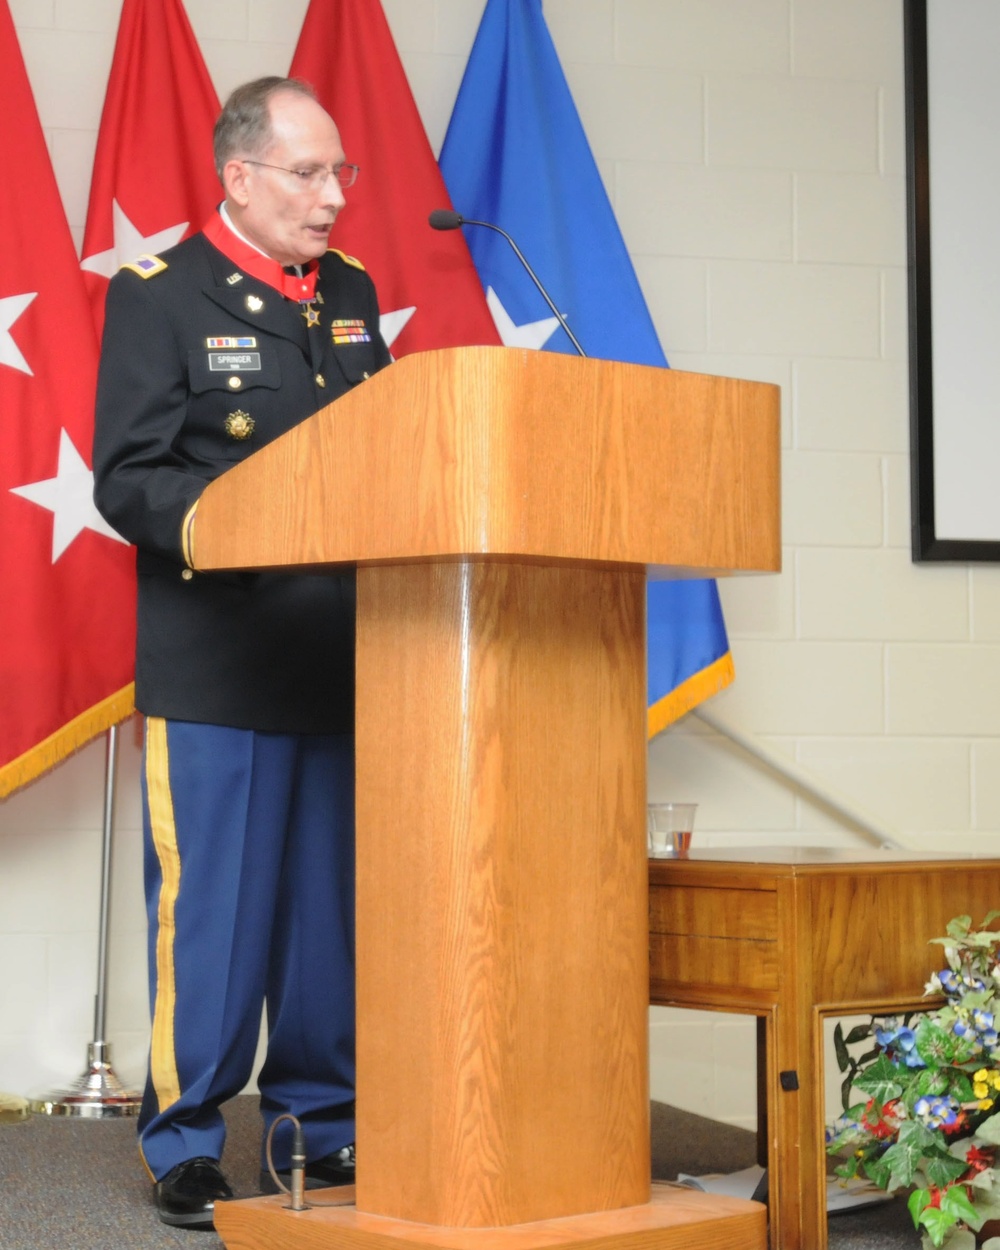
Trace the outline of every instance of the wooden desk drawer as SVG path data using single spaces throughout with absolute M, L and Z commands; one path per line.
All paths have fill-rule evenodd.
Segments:
M 778 987 L 778 959 L 777 946 L 774 942 L 650 934 L 650 978 L 664 992 L 671 987 L 728 988 L 737 991 L 776 991 Z
M 711 938 L 745 939 L 774 943 L 777 937 L 777 893 L 772 891 L 706 888 L 683 886 L 652 886 L 650 890 L 650 933 Z

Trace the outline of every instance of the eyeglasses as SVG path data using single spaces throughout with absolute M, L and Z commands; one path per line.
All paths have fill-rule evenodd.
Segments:
M 244 163 L 277 170 L 293 175 L 298 181 L 301 188 L 316 192 L 320 190 L 331 176 L 337 180 L 341 188 L 346 190 L 354 185 L 360 170 L 358 165 L 345 163 L 337 167 L 317 165 L 294 169 L 270 164 L 243 157 Z

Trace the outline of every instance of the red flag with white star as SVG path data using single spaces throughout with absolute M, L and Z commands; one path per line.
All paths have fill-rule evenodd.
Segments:
M 361 167 L 357 183 L 346 192 L 347 204 L 333 229 L 330 244 L 359 258 L 373 277 L 379 296 L 382 334 L 395 356 L 438 347 L 500 343 L 499 337 L 486 305 L 484 293 L 461 231 L 435 232 L 427 225 L 430 211 L 452 207 L 379 0 L 311 0 L 292 62 L 291 75 L 309 82 L 339 127 L 347 159 Z
M 223 197 L 212 154 L 212 133 L 220 106 L 181 0 L 124 0 L 99 132 L 81 262 L 99 334 L 102 327 L 107 283 L 122 265 L 144 254 L 156 254 L 198 231 Z
M 134 562 L 131 550 L 105 523 L 93 506 L 90 461 L 97 352 L 89 306 L 7 1 L 0 0 L 0 165 L 11 174 L 0 179 L 0 535 L 0 798 L 32 779 L 131 712 L 134 645 Z

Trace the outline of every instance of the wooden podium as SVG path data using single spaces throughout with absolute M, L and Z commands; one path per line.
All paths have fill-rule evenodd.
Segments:
M 650 1185 L 647 1034 L 648 966 L 645 734 L 645 581 L 652 576 L 695 576 L 780 568 L 778 388 L 756 383 L 512 349 L 464 348 L 407 356 L 209 485 L 197 509 L 195 548 L 198 569 L 357 565 L 357 1184 L 354 1204 L 292 1213 L 283 1195 L 218 1205 L 215 1225 L 227 1247 L 449 1247 L 522 1250 L 549 1245 L 702 1248 L 766 1246 L 765 1211 L 760 1205 Z

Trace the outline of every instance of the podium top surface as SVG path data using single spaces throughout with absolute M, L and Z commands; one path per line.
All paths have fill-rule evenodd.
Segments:
M 860 871 L 889 872 L 932 872 L 947 867 L 971 867 L 988 866 L 992 869 L 1000 868 L 1000 856 L 966 852 L 934 852 L 875 847 L 836 848 L 832 847 L 741 846 L 722 848 L 693 848 L 683 857 L 667 856 L 649 858 L 650 877 L 653 881 L 676 870 L 693 874 L 704 870 L 721 874 L 737 869 L 751 872 L 757 869 L 778 875 L 805 876 L 843 873 L 849 875 Z
M 779 388 L 769 384 L 520 349 L 473 347 L 416 353 L 392 365 L 230 470 L 206 488 L 198 504 L 194 542 L 196 568 L 209 569 L 379 563 L 476 557 L 644 565 L 653 577 L 714 575 L 780 569 Z

